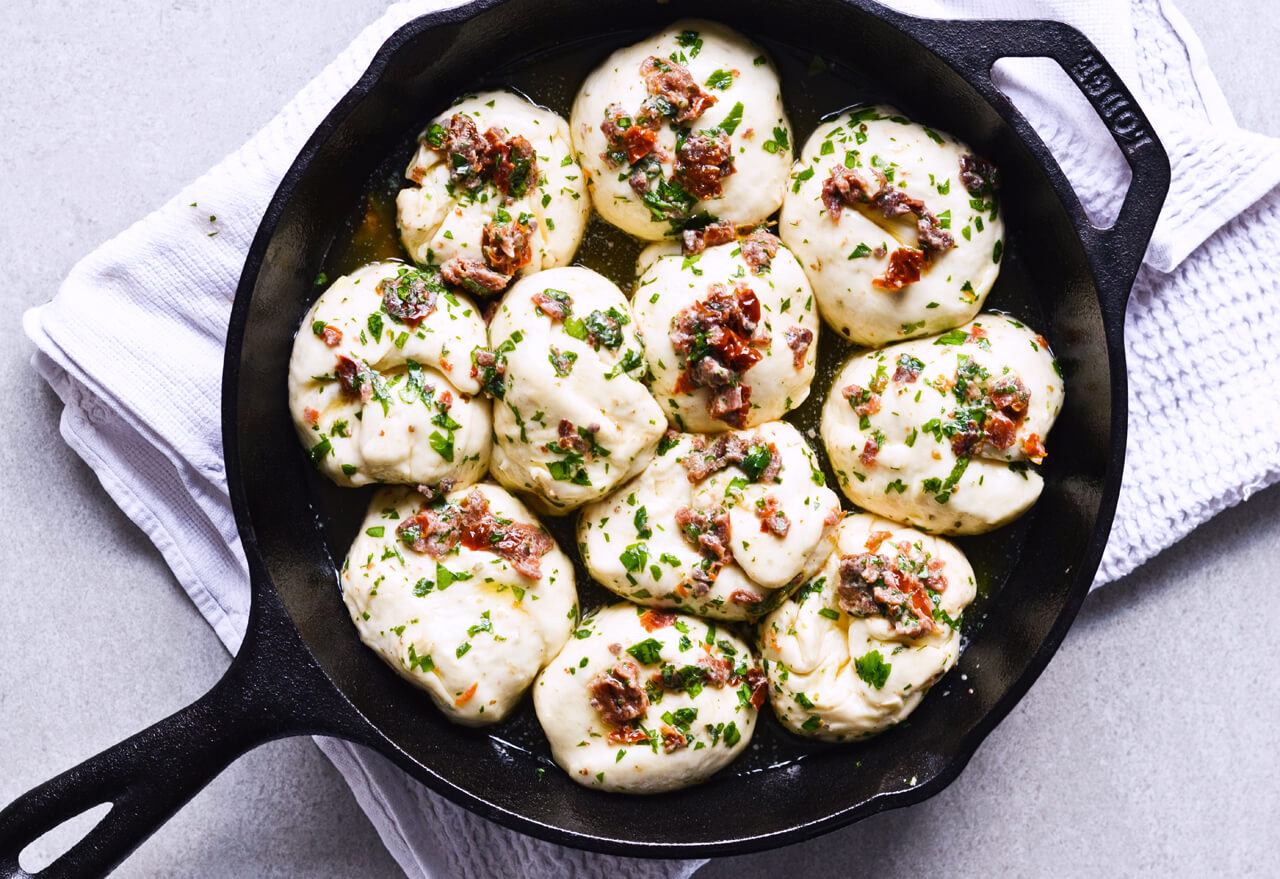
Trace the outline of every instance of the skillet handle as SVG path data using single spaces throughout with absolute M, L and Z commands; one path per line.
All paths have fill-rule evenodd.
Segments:
M 338 694 L 302 643 L 272 592 L 258 589 L 245 641 L 225 675 L 205 696 L 167 718 L 20 796 L 0 813 L 0 879 L 33 879 L 18 863 L 23 848 L 63 822 L 106 802 L 112 808 L 87 835 L 37 875 L 42 879 L 106 875 L 238 756 L 267 741 L 301 733 L 322 733 L 366 741 L 367 722 Z
M 942 22 L 903 17 L 900 26 L 968 76 L 1005 117 L 1018 114 L 1011 101 L 991 82 L 991 67 L 1004 57 L 1045 57 L 1055 59 L 1093 107 L 1132 168 L 1132 180 L 1117 219 L 1110 228 L 1099 228 L 1084 220 L 1077 226 L 1094 266 L 1108 328 L 1122 329 L 1127 300 L 1169 189 L 1171 177 L 1170 162 L 1149 121 L 1134 96 L 1091 41 L 1075 28 L 1060 22 L 1035 20 L 969 20 Z

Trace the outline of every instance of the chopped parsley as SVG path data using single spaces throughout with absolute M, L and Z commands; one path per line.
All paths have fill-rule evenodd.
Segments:
M 643 665 L 657 664 L 660 660 L 660 652 L 663 644 L 652 637 L 627 648 L 626 652 Z
M 969 338 L 968 333 L 960 329 L 954 329 L 938 337 L 934 342 L 935 345 L 960 345 L 965 343 Z
M 309 455 L 313 464 L 317 464 L 326 456 L 332 453 L 332 444 L 327 436 L 321 434 L 321 439 L 313 446 L 309 450 Z
M 771 462 L 773 454 L 769 446 L 762 444 L 750 447 L 747 454 L 740 465 L 752 482 L 758 481 Z
M 643 364 L 643 359 L 640 353 L 631 349 L 627 349 L 622 359 L 611 368 L 609 372 L 605 374 L 606 380 L 611 380 L 619 375 L 626 374 L 639 367 Z
M 437 562 L 437 589 L 441 591 L 446 589 L 455 582 L 469 580 L 472 578 L 472 574 L 468 572 L 453 572 L 448 569 L 441 563 Z
M 855 668 L 859 677 L 869 685 L 877 689 L 882 689 L 889 678 L 892 664 L 885 662 L 881 653 L 877 650 L 872 650 L 863 656 L 855 659 Z
M 935 494 L 934 500 L 940 504 L 945 504 L 954 493 L 957 485 L 968 465 L 970 459 L 966 457 L 960 457 L 945 481 L 934 477 L 923 480 L 922 484 L 925 491 Z
M 633 518 L 633 522 L 636 528 L 638 537 L 645 539 L 652 537 L 652 529 L 647 526 L 647 510 L 645 506 L 641 506 L 636 511 Z
M 717 128 L 729 135 L 732 135 L 742 120 L 744 108 L 742 102 L 737 102 Z
M 577 352 L 569 351 L 562 352 L 554 346 L 550 346 L 548 358 L 557 376 L 562 377 L 566 377 L 570 375 L 578 356 Z
M 781 127 L 773 127 L 773 138 L 764 142 L 761 147 L 768 153 L 775 154 L 779 152 L 790 148 L 789 137 L 787 130 Z
M 493 633 L 493 627 L 490 615 L 490 611 L 486 610 L 481 615 L 481 622 L 468 628 L 467 633 L 469 637 L 473 637 L 478 634 L 485 632 L 489 633 Z
M 449 462 L 454 462 L 454 435 L 452 431 L 447 431 L 444 435 L 438 431 L 433 431 L 429 436 L 428 440 L 430 447 L 446 461 Z
M 641 197 L 641 201 L 650 211 L 651 219 L 656 222 L 667 220 L 687 218 L 697 199 L 691 194 L 677 181 L 658 178 L 656 184 L 651 186 Z M 739 110 L 742 105 L 738 104 Z
M 699 32 L 692 30 L 684 30 L 677 37 L 677 43 L 683 48 L 687 50 L 688 59 L 696 58 L 703 46 L 703 41 L 700 37 Z
M 566 319 L 564 323 L 565 332 L 571 337 L 583 341 L 588 341 L 597 352 L 602 346 L 612 351 L 621 346 L 623 340 L 622 327 L 630 323 L 630 317 L 611 306 L 606 311 L 594 310 L 584 318 L 571 317 Z
M 628 546 L 619 556 L 620 561 L 628 572 L 635 573 L 643 570 L 647 563 L 648 557 L 648 547 L 642 543 L 636 543 Z
M 432 672 L 436 667 L 430 654 L 422 655 L 417 655 L 414 644 L 409 644 L 407 657 L 409 670 L 417 669 L 424 673 Z
M 733 84 L 734 76 L 732 72 L 721 69 L 717 69 L 707 79 L 705 85 L 709 88 L 713 88 L 721 90 L 726 90 Z

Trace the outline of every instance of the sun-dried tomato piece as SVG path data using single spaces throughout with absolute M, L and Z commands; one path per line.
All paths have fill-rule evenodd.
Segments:
M 855 383 L 841 389 L 841 394 L 848 400 L 856 415 L 861 418 L 870 416 L 879 412 L 881 407 L 881 396 L 870 389 L 865 389 Z
M 1047 450 L 1036 433 L 1032 433 L 1023 440 L 1023 449 L 1026 455 L 1034 462 L 1040 464 L 1047 455 Z
M 488 265 L 496 272 L 511 277 L 520 269 L 530 264 L 533 254 L 531 243 L 532 230 L 537 220 L 532 220 L 527 224 L 514 220 L 507 222 L 491 222 L 484 227 L 482 234 L 482 252 Z
M 732 552 L 730 544 L 731 528 L 728 512 L 722 508 L 711 511 L 697 511 L 687 507 L 682 507 L 676 511 L 675 519 L 685 540 L 700 551 L 706 557 L 715 562 L 723 564 L 732 560 Z
M 762 274 L 770 269 L 772 260 L 776 256 L 781 241 L 770 232 L 764 229 L 757 229 L 749 234 L 742 242 L 741 246 L 743 258 L 751 269 L 753 274 Z
M 894 251 L 890 257 L 890 262 L 883 276 L 873 279 L 872 285 L 889 290 L 897 290 L 919 281 L 924 263 L 924 252 L 915 249 L 903 247 Z
M 922 253 L 928 254 L 945 252 L 955 246 L 954 238 L 942 226 L 941 222 L 927 208 L 924 202 L 910 196 L 901 189 L 888 186 L 886 176 L 874 167 L 847 168 L 841 165 L 834 168 L 822 187 L 821 197 L 832 223 L 838 223 L 845 207 L 863 204 L 873 206 L 887 219 L 914 213 L 917 219 L 917 244 Z
M 557 440 L 554 444 L 554 450 L 575 452 L 593 460 L 596 456 L 596 448 L 595 435 L 601 430 L 601 426 L 594 422 L 581 429 L 568 419 L 560 419 L 557 428 Z
M 893 633 L 913 637 L 925 635 L 937 628 L 932 616 L 932 602 L 915 571 L 928 570 L 931 583 L 935 576 L 941 577 L 942 562 L 926 564 L 926 554 L 912 546 L 909 542 L 903 541 L 894 547 L 895 553 L 870 552 L 842 556 L 838 567 L 837 602 L 840 609 L 856 617 L 880 615 L 889 620 Z
M 719 131 L 714 134 L 699 132 L 688 135 L 678 149 L 675 164 L 675 177 L 689 193 L 700 200 L 718 197 L 722 194 L 722 181 L 735 172 L 731 141 L 726 133 Z
M 769 334 L 760 323 L 761 307 L 754 291 L 743 282 L 734 282 L 732 293 L 722 284 L 711 284 L 707 298 L 681 311 L 673 321 L 669 337 L 677 353 L 687 357 L 684 371 L 676 382 L 675 393 L 688 393 L 697 387 L 707 387 L 713 391 L 707 410 L 714 417 L 736 427 L 744 426 L 749 410 L 751 388 L 741 383 L 742 375 L 764 357 L 760 349 L 769 343 Z
M 767 450 L 769 457 L 754 479 L 756 483 L 768 485 L 776 482 L 782 467 L 781 456 L 774 443 L 765 441 L 758 436 L 744 437 L 738 434 L 723 434 L 708 448 L 704 437 L 694 437 L 691 451 L 680 460 L 686 470 L 689 482 L 698 483 L 709 476 L 730 466 L 742 464 L 750 454 L 758 459 Z M 757 459 L 752 467 L 759 465 Z
M 633 164 L 652 152 L 656 144 L 656 132 L 639 126 L 633 125 L 623 133 L 623 145 L 629 162 Z
M 425 507 L 416 514 L 403 520 L 396 528 L 396 536 L 408 548 L 436 559 L 442 558 L 456 547 L 461 538 L 461 533 L 456 522 L 456 509 L 450 506 L 438 507 Z
M 443 127 L 444 135 L 440 149 L 444 152 L 451 182 L 466 191 L 473 192 L 483 184 L 481 175 L 485 165 L 489 143 L 479 133 L 472 118 L 461 114 L 453 114 Z
M 910 213 L 920 215 L 925 209 L 924 203 L 920 200 L 908 196 L 904 190 L 893 188 L 887 188 L 879 196 L 875 198 L 873 203 L 885 218 L 892 218 Z
M 538 184 L 539 174 L 534 148 L 526 138 L 518 134 L 492 144 L 492 133 L 496 130 L 492 129 L 486 136 L 491 142 L 488 154 L 494 184 L 502 194 L 513 199 L 521 198 Z
M 371 371 L 367 368 L 358 364 L 353 360 L 343 355 L 338 355 L 336 371 L 342 396 L 354 399 L 358 399 L 365 403 L 369 402 L 373 396 L 373 387 Z
M 531 300 L 538 310 L 554 322 L 563 322 L 570 314 L 572 302 L 566 294 L 561 297 L 554 296 L 545 291 L 541 291 L 531 295 Z
M 953 236 L 942 227 L 938 219 L 932 213 L 924 211 L 919 216 L 917 223 L 917 241 L 919 248 L 927 254 L 942 253 L 953 248 L 956 244 Z
M 867 438 L 860 456 L 860 460 L 862 464 L 869 467 L 873 466 L 881 446 L 874 435 Z
M 704 684 L 716 688 L 720 688 L 731 682 L 733 678 L 733 668 L 731 663 L 724 658 L 707 656 L 700 656 L 695 665 L 703 672 Z
M 473 258 L 456 257 L 445 262 L 441 269 L 442 278 L 449 283 L 479 295 L 485 295 L 502 291 L 510 283 L 511 277 L 491 269 L 481 261 Z
M 1013 375 L 999 377 L 992 382 L 990 395 L 992 404 L 996 409 L 1003 410 L 1010 414 L 1026 412 L 1030 399 L 1030 392 L 1018 376 Z
M 376 290 L 381 295 L 384 308 L 389 315 L 414 327 L 427 317 L 436 309 L 438 292 L 437 285 L 424 271 L 414 270 L 402 270 L 397 276 L 385 278 L 379 281 Z
M 971 154 L 966 154 L 960 157 L 960 181 L 970 195 L 977 197 L 991 194 L 999 188 L 999 172 L 993 164 L 986 160 Z
M 589 704 L 598 711 L 603 722 L 620 732 L 646 713 L 648 706 L 648 698 L 639 678 L 639 667 L 627 659 L 592 678 L 587 685 L 592 697 Z
M 781 508 L 781 501 L 777 496 L 771 494 L 763 498 L 763 503 L 756 506 L 756 516 L 761 519 L 761 532 L 770 533 L 780 537 L 785 537 L 789 531 L 791 522 Z
M 685 229 L 681 235 L 682 253 L 686 256 L 701 254 L 706 248 L 729 243 L 736 240 L 736 230 L 732 223 L 722 221 L 710 224 L 700 229 Z
M 807 356 L 808 350 L 814 338 L 813 330 L 796 326 L 788 328 L 784 333 L 784 337 L 793 352 L 793 367 L 798 370 L 803 369 Z
M 478 490 L 473 490 L 460 504 L 461 520 L 461 538 L 463 545 L 472 550 L 491 552 L 509 563 L 514 570 L 526 577 L 536 580 L 542 578 L 540 559 L 555 546 L 553 539 L 537 525 L 521 522 L 501 521 L 490 512 L 488 499 Z
M 999 450 L 1006 450 L 1014 444 L 1016 437 L 1017 426 L 1014 421 L 1002 412 L 996 411 L 988 414 L 983 425 L 984 441 Z
M 717 102 L 717 98 L 700 87 L 687 68 L 671 60 L 650 56 L 641 64 L 640 72 L 645 81 L 649 94 L 665 99 L 671 106 L 671 117 L 675 123 L 685 123 L 695 119 Z
M 649 633 L 673 625 L 678 618 L 678 614 L 673 611 L 657 609 L 650 609 L 640 616 L 640 625 Z
M 884 174 L 872 167 L 863 167 L 852 169 L 839 165 L 833 169 L 830 175 L 823 184 L 821 194 L 822 201 L 833 223 L 838 223 L 845 206 L 870 203 L 886 191 L 887 181 Z
M 745 680 L 750 692 L 750 703 L 754 708 L 759 709 L 763 706 L 767 693 L 767 675 L 761 668 L 753 667 L 747 670 Z
M 676 729 L 664 724 L 660 729 L 664 753 L 669 754 L 688 746 L 688 739 L 683 733 Z
M 873 553 L 877 552 L 884 541 L 892 535 L 892 531 L 878 530 L 869 533 L 864 545 L 868 551 Z
M 625 726 L 623 728 L 611 731 L 608 736 L 609 741 L 616 744 L 636 744 L 650 741 L 648 735 L 643 731 L 633 726 Z
M 892 381 L 899 383 L 912 383 L 918 379 L 924 368 L 924 363 L 918 359 L 908 354 L 901 354 L 898 359 Z

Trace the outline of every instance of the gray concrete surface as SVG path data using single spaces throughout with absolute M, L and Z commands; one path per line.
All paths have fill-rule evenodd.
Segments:
M 1280 875 L 1273 820 L 1280 812 L 1275 731 L 1280 715 L 1280 649 L 1265 622 L 1250 620 L 1242 633 L 1210 596 L 1230 593 L 1233 607 L 1262 608 L 1280 557 L 1280 490 L 1270 490 L 1227 513 L 1128 578 L 1091 597 L 1060 652 L 1035 688 L 988 740 L 958 782 L 934 800 L 802 845 L 762 855 L 712 862 L 700 876 L 1095 875 Z M 72 264 L 242 143 L 383 7 L 381 0 L 195 1 L 141 4 L 11 0 L 1 6 L 0 174 L 6 204 L 0 215 L 0 250 L 11 279 L 0 294 L 8 330 L 17 336 L 20 311 L 47 299 Z M 13 403 L 0 446 L 4 483 L 0 543 L 0 804 L 201 695 L 225 669 L 228 657 L 147 540 L 113 505 L 89 470 L 58 438 L 59 402 L 27 366 L 32 346 L 23 338 L 0 353 L 0 383 Z M 235 764 L 135 853 L 117 874 L 124 877 L 402 876 L 335 771 L 307 739 L 265 745 Z M 1246 0 L 1180 0 L 1179 6 L 1197 26 L 1241 124 L 1280 136 L 1280 92 L 1270 68 L 1280 29 Z

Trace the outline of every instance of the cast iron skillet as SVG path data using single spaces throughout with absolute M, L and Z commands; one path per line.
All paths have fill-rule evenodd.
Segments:
M 370 746 L 443 795 L 486 817 L 547 840 L 605 852 L 670 857 L 743 853 L 809 838 L 883 810 L 920 801 L 944 789 L 1044 668 L 1074 617 L 1100 561 L 1118 494 L 1125 446 L 1126 384 L 1122 339 L 1124 305 L 1169 184 L 1169 161 L 1129 91 L 1083 35 L 1061 24 L 1025 21 L 932 21 L 903 16 L 868 0 L 748 0 L 640 5 L 633 0 L 595 0 L 585 21 L 582 0 L 481 0 L 465 7 L 421 17 L 397 31 L 378 52 L 367 72 L 320 125 L 282 181 L 249 253 L 229 324 L 224 377 L 223 425 L 228 483 L 252 579 L 252 607 L 244 644 L 223 679 L 200 701 L 24 795 L 0 813 L 0 877 L 26 877 L 17 855 L 39 835 L 91 807 L 111 802 L 106 818 L 40 876 L 82 876 L 108 872 L 238 755 L 271 738 L 310 733 L 333 735 Z M 1019 536 L 1033 549 L 1012 560 L 1001 593 L 972 628 L 957 667 L 905 724 L 865 744 L 837 748 L 796 743 L 763 713 L 752 753 L 702 787 L 645 799 L 582 789 L 553 768 L 540 779 L 534 769 L 551 764 L 529 712 L 488 732 L 455 727 L 360 644 L 338 594 L 334 564 L 351 532 L 331 536 L 286 411 L 285 379 L 293 332 L 317 291 L 312 283 L 344 216 L 360 196 L 373 169 L 454 96 L 473 84 L 486 60 L 545 54 L 584 44 L 605 53 L 684 14 L 715 18 L 776 44 L 800 47 L 883 83 L 888 97 L 921 120 L 956 133 L 1002 167 L 1009 242 L 999 290 L 1011 290 L 1068 369 L 1068 401 L 1054 433 L 1044 495 Z M 1054 57 L 1088 97 L 1132 166 L 1133 182 L 1114 227 L 1092 227 L 1047 149 L 989 77 L 993 62 L 1009 55 Z

